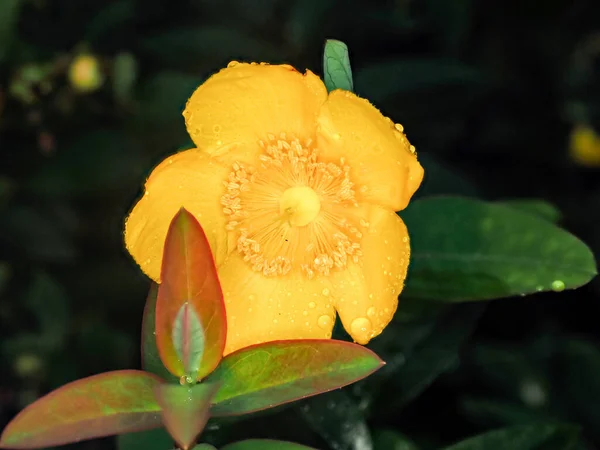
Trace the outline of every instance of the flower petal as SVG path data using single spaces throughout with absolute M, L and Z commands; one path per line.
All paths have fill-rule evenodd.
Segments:
M 317 144 L 323 160 L 338 161 L 343 157 L 351 169 L 351 175 L 359 201 L 364 201 L 389 207 L 396 211 L 404 209 L 423 179 L 424 171 L 419 163 L 412 147 L 403 133 L 400 125 L 396 126 L 365 99 L 360 98 L 348 91 L 337 90 L 330 93 L 328 100 L 322 107 L 318 120 Z
M 374 337 L 380 334 L 392 318 L 397 308 L 398 296 L 402 290 L 407 271 L 410 253 L 410 248 L 407 230 L 402 220 L 392 211 L 373 205 L 368 210 L 368 226 L 361 241 L 363 255 L 361 263 L 349 265 L 346 271 L 333 273 L 330 278 L 335 307 L 345 328 L 355 341 L 361 344 L 366 344 Z
M 323 295 L 323 285 L 321 281 L 307 280 L 300 272 L 292 272 L 286 276 L 267 277 L 253 270 L 237 252 L 232 252 L 219 269 L 219 275 L 225 298 L 228 323 L 228 333 L 225 350 L 225 355 L 247 346 L 268 341 L 290 339 L 323 339 L 331 337 L 332 330 L 335 320 L 335 314 L 331 300 Z
M 178 153 L 166 159 L 153 170 L 145 185 L 145 192 L 128 217 L 125 226 L 125 243 L 128 250 L 145 273 L 155 281 L 159 282 L 164 243 L 169 225 L 176 213 L 183 207 L 193 213 L 202 226 L 208 238 L 215 260 L 217 264 L 225 259 L 227 252 L 226 218 L 220 200 L 223 184 L 230 172 L 229 168 L 219 163 L 200 151 L 194 149 Z
M 197 147 L 203 151 L 215 156 L 221 157 L 229 163 L 238 160 L 247 162 L 253 159 L 261 149 L 257 141 L 266 139 L 268 134 L 278 136 L 282 133 L 302 139 L 313 138 L 316 125 L 316 118 L 320 107 L 327 98 L 326 88 L 320 79 L 309 70 L 303 75 L 288 65 L 251 64 L 232 62 L 229 66 L 211 77 L 196 90 L 188 101 L 184 113 L 187 130 Z

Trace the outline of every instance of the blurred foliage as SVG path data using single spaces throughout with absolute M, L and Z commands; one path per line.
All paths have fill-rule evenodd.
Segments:
M 485 207 L 488 213 L 512 207 L 515 220 L 554 220 L 600 252 L 600 171 L 569 150 L 573 131 L 584 129 L 600 133 L 600 3 L 593 0 L 260 0 L 86 0 L 0 0 L 0 334 L 0 427 L 33 398 L 69 381 L 106 370 L 139 366 L 138 351 L 142 311 L 149 283 L 122 248 L 122 224 L 151 168 L 167 155 L 190 144 L 180 115 L 186 100 L 198 84 L 231 60 L 282 61 L 320 73 L 324 39 L 337 38 L 349 45 L 355 92 L 373 101 L 386 115 L 403 124 L 426 169 L 426 181 L 416 196 L 458 195 L 498 202 Z M 600 334 L 598 326 L 600 285 L 596 281 L 576 291 L 546 292 L 488 303 L 441 305 L 429 299 L 403 298 L 395 322 L 371 346 L 389 363 L 380 373 L 350 388 L 246 419 L 211 421 L 204 441 L 217 446 L 248 438 L 284 439 L 324 449 L 345 450 L 493 449 L 590 450 L 600 448 Z M 166 449 L 170 439 L 160 431 L 148 437 L 144 449 Z M 114 438 L 75 444 L 84 449 L 115 448 Z M 91 61 L 78 76 L 69 75 L 82 54 Z M 119 438 L 120 449 L 133 448 L 130 437 Z M 562 256 L 551 252 L 551 263 L 561 268 Z M 408 287 L 428 285 L 409 278 Z M 501 224 L 508 235 L 514 220 Z

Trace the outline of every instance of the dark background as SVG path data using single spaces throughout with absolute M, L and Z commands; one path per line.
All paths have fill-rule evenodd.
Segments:
M 71 380 L 107 370 L 139 367 L 139 330 L 148 282 L 122 247 L 122 224 L 150 171 L 164 156 L 189 145 L 180 111 L 196 86 L 231 60 L 285 62 L 320 73 L 324 39 L 341 39 L 349 45 L 356 90 L 404 127 L 426 170 L 426 179 L 418 195 L 457 194 L 486 199 L 540 198 L 555 204 L 562 213 L 560 224 L 588 243 L 596 253 L 600 248 L 600 168 L 574 162 L 569 150 L 570 135 L 575 126 L 600 127 L 600 2 L 592 0 L 221 0 L 0 0 L 0 427 L 34 398 Z M 600 449 L 600 412 L 599 285 L 597 281 L 577 290 L 498 300 L 484 305 L 455 305 L 438 317 L 437 305 L 426 319 L 398 320 L 373 346 L 387 347 L 395 368 L 391 378 L 353 387 L 271 416 L 254 418 L 232 425 L 214 423 L 205 438 L 220 445 L 238 437 L 281 437 L 325 448 L 369 449 L 372 438 L 376 449 L 412 449 L 399 432 L 429 450 L 486 430 L 512 424 L 557 420 L 581 427 L 583 439 L 578 449 Z M 88 93 L 67 78 L 69 66 L 84 51 L 97 58 L 103 85 Z M 106 439 L 73 446 L 86 449 L 113 448 L 114 440 Z

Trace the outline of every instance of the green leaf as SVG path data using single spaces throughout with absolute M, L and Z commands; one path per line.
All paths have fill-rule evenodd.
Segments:
M 136 82 L 138 73 L 137 62 L 133 54 L 126 52 L 122 52 L 117 54 L 113 62 L 113 91 L 116 99 L 122 103 L 126 103 L 131 100 L 133 89 Z
M 446 448 L 445 450 L 486 450 L 490 449 L 497 450 L 565 450 L 572 449 L 578 438 L 579 433 L 578 428 L 568 425 L 548 423 L 548 424 L 521 425 L 492 431 L 466 440 Z
M 526 212 L 554 223 L 558 222 L 562 217 L 561 211 L 554 205 L 543 200 L 535 199 L 517 199 L 513 200 L 507 200 L 495 203 L 498 204 L 508 206 L 523 212 Z
M 268 342 L 241 349 L 225 357 L 219 366 L 207 379 L 212 382 L 222 382 L 222 387 L 217 394 L 211 411 L 213 416 L 235 415 L 244 414 L 275 406 L 345 386 L 369 375 L 381 367 L 383 363 L 377 355 L 362 346 L 340 341 L 328 340 L 296 340 Z
M 204 428 L 208 420 L 211 401 L 218 389 L 219 384 L 204 383 L 191 386 L 183 386 L 165 383 L 154 387 L 156 398 L 162 409 L 163 422 L 171 435 L 181 448 L 188 449 L 195 441 Z
M 125 370 L 106 373 L 75 381 L 64 386 L 43 397 L 27 407 L 16 416 L 3 431 L 0 441 L 0 448 L 37 448 L 60 445 L 98 437 L 144 430 L 161 426 L 160 408 L 154 397 L 153 389 L 162 381 L 157 377 L 140 371 Z
M 595 259 L 589 248 L 575 236 L 543 219 L 507 206 L 458 197 L 439 197 L 416 200 L 401 214 L 411 235 L 412 259 L 403 296 L 408 297 L 456 302 L 474 300 L 486 300 L 552 290 L 572 289 L 587 284 L 597 273 Z
M 419 450 L 417 446 L 409 439 L 405 436 L 397 432 L 390 430 L 382 430 L 374 433 L 373 442 L 374 440 L 373 450 Z
M 388 361 L 384 368 L 365 382 L 365 388 L 377 394 L 376 403 L 372 408 L 374 413 L 381 416 L 394 413 L 416 398 L 441 375 L 455 368 L 459 361 L 460 348 L 472 333 L 485 307 L 481 304 L 465 304 L 451 307 L 436 320 L 417 321 L 410 324 L 397 324 L 398 329 L 403 330 L 403 334 L 395 333 L 395 337 L 399 342 L 403 339 L 414 340 L 404 347 L 404 351 L 398 351 L 395 347 L 376 350 Z M 435 303 L 430 302 L 430 308 L 436 308 Z M 412 327 L 412 332 L 404 328 Z M 394 392 L 394 396 L 390 396 L 388 392 Z
M 599 398 L 600 392 L 600 380 L 598 376 L 600 372 L 600 351 L 595 343 L 579 338 L 563 338 L 557 350 L 557 359 L 555 363 L 557 369 L 553 375 L 556 379 L 553 393 L 555 398 L 562 397 L 562 406 L 561 410 L 570 412 L 569 417 L 574 417 L 586 427 L 588 433 L 598 440 L 600 439 L 600 418 L 598 414 L 597 402 L 590 400 Z
M 213 445 L 205 444 L 201 444 L 194 446 L 192 450 L 217 450 L 216 447 L 211 446 Z M 144 450 L 146 450 L 145 448 Z
M 182 208 L 172 220 L 165 241 L 161 272 L 161 278 L 156 305 L 156 342 L 162 362 L 176 376 L 184 376 L 199 381 L 215 369 L 222 357 L 227 331 L 224 300 L 209 242 L 200 224 L 191 213 Z
M 363 413 L 349 395 L 340 389 L 306 400 L 298 409 L 305 421 L 328 443 L 331 448 L 342 450 L 361 449 L 372 449 L 372 439 Z
M 155 429 L 141 432 L 124 434 L 117 436 L 117 450 L 137 450 L 141 449 L 146 450 L 165 450 L 173 448 L 173 439 L 163 427 Z
M 22 0 L 2 0 L 0 3 L 0 64 L 6 59 L 13 41 L 21 6 L 23 4 Z
M 155 317 L 156 304 L 158 292 L 158 285 L 152 282 L 149 292 L 143 314 L 141 343 L 142 341 L 142 368 L 147 371 L 169 381 L 179 381 L 179 379 L 171 374 L 161 361 L 157 346 L 155 330 L 156 330 Z
M 263 439 L 251 439 L 230 444 L 222 448 L 221 450 L 316 450 L 299 444 L 289 442 Z
M 174 320 L 172 331 L 172 338 L 177 355 L 183 363 L 185 373 L 195 377 L 198 373 L 204 352 L 205 342 L 203 327 L 198 316 L 187 301 L 181 307 Z
M 37 272 L 31 281 L 30 286 L 25 297 L 24 302 L 27 306 L 35 315 L 38 320 L 41 334 L 45 342 L 46 348 L 57 348 L 61 346 L 65 338 L 68 323 L 69 309 L 67 294 L 62 286 L 54 279 L 45 273 L 41 272 Z
M 347 45 L 341 41 L 330 39 L 326 41 L 323 55 L 324 81 L 328 91 L 330 92 L 336 89 L 341 89 L 353 92 L 353 81 L 348 50 Z

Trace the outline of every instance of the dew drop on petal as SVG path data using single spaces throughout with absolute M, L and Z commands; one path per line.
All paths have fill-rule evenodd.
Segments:
M 323 329 L 329 329 L 332 325 L 332 319 L 331 317 L 327 315 L 323 315 L 318 318 L 318 326 Z
M 322 291 L 322 293 L 324 296 L 328 296 L 330 292 L 328 288 L 324 288 Z
M 351 334 L 354 339 L 359 343 L 367 343 L 371 336 L 372 325 L 370 320 L 364 317 L 360 317 L 353 320 L 351 324 Z
M 309 308 L 314 309 L 316 307 L 316 303 L 314 302 L 310 302 L 309 304 Z
M 372 317 L 376 316 L 376 308 L 374 307 L 370 307 L 367 311 L 367 315 L 370 317 Z

